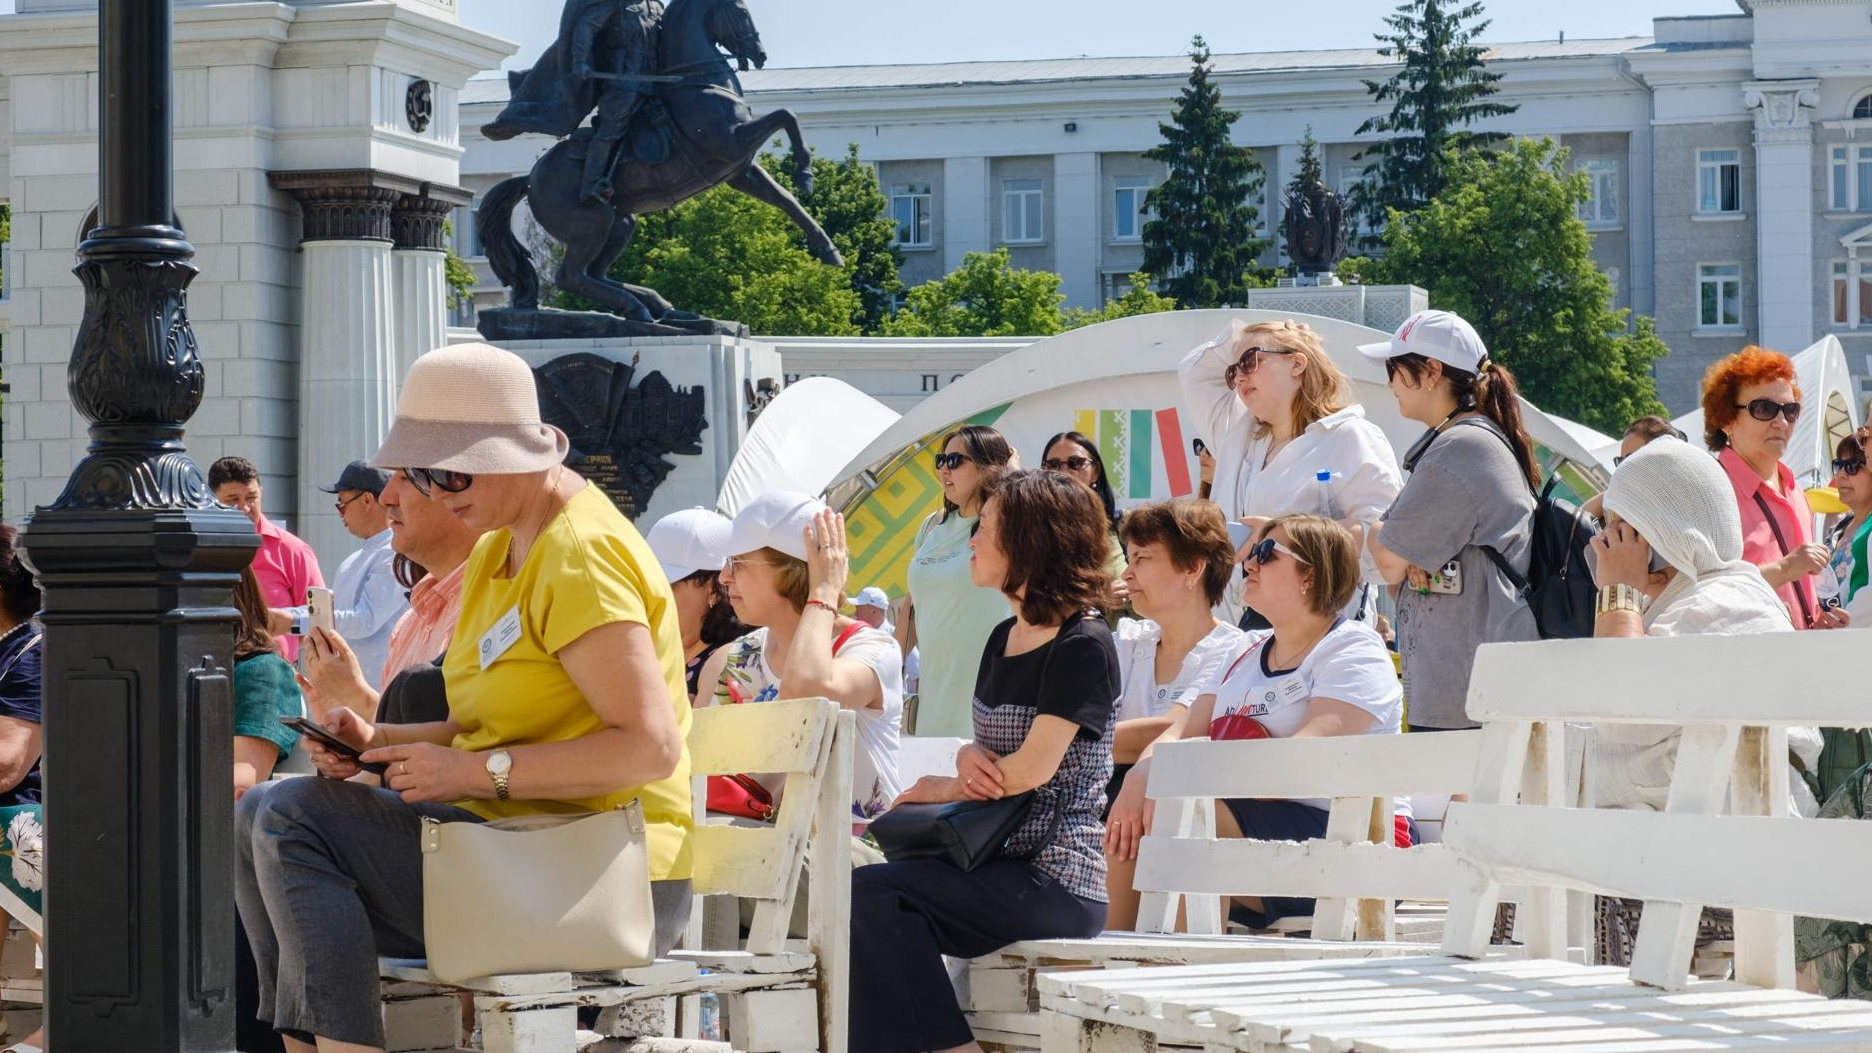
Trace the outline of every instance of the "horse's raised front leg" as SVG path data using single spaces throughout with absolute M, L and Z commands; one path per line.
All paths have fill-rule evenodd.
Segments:
M 809 250 L 818 260 L 831 266 L 843 267 L 845 263 L 843 256 L 827 234 L 799 202 L 758 163 L 750 165 L 739 175 L 729 180 L 726 184 L 755 199 L 780 209 L 806 236 Z

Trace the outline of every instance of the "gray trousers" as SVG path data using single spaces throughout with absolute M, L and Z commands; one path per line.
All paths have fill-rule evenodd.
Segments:
M 408 804 L 392 791 L 322 778 L 297 778 L 258 786 L 236 804 L 236 903 L 254 953 L 259 985 L 258 1018 L 308 1043 L 315 1036 L 380 1048 L 384 1045 L 377 958 L 424 958 L 420 821 L 481 822 L 476 814 L 445 804 Z M 686 926 L 692 900 L 689 880 L 652 883 L 657 955 L 667 954 Z

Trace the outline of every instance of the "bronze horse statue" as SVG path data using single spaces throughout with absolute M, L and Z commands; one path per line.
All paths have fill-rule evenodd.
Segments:
M 790 143 L 796 182 L 809 193 L 812 185 L 811 157 L 794 114 L 784 108 L 756 118 L 741 97 L 739 82 L 724 50 L 742 65 L 764 66 L 767 57 L 745 0 L 670 0 L 661 21 L 658 70 L 655 93 L 668 117 L 668 151 L 619 151 L 610 201 L 589 201 L 583 197 L 584 151 L 590 147 L 591 131 L 588 127 L 548 149 L 527 176 L 505 180 L 488 192 L 476 213 L 487 258 L 518 311 L 538 311 L 541 285 L 531 255 L 513 232 L 512 212 L 525 199 L 538 223 L 566 247 L 555 281 L 559 288 L 584 297 L 633 322 L 691 331 L 714 331 L 720 324 L 677 309 L 651 288 L 614 281 L 606 273 L 630 243 L 639 214 L 665 210 L 721 183 L 782 210 L 805 234 L 810 253 L 828 265 L 843 266 L 843 257 L 829 237 L 792 195 L 755 161 L 765 145 L 782 132 Z M 640 112 L 630 136 L 660 134 Z

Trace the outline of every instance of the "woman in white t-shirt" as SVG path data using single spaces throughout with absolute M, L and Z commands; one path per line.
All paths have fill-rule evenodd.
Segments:
M 1263 527 L 1244 562 L 1244 602 L 1267 617 L 1273 630 L 1249 634 L 1193 705 L 1185 726 L 1194 738 L 1205 731 L 1212 740 L 1399 734 L 1403 708 L 1403 691 L 1385 646 L 1370 626 L 1346 619 L 1341 613 L 1358 583 L 1358 558 L 1352 537 L 1339 524 L 1310 515 L 1277 518 Z M 1220 836 L 1295 841 L 1322 837 L 1326 832 L 1329 800 L 1228 799 L 1216 811 Z M 1287 897 L 1236 897 L 1230 917 L 1252 929 L 1267 928 L 1281 918 L 1311 914 L 1311 899 Z M 1399 801 L 1396 843 L 1406 847 L 1416 840 L 1407 805 Z
M 1293 321 L 1249 324 L 1237 319 L 1215 339 L 1191 351 L 1178 366 L 1185 406 L 1216 453 L 1212 495 L 1227 519 L 1257 530 L 1273 517 L 1308 513 L 1339 521 L 1351 534 L 1360 553 L 1366 532 L 1392 504 L 1404 483 L 1391 442 L 1350 399 L 1345 378 L 1331 359 L 1319 334 Z M 1366 561 L 1345 613 L 1354 620 L 1371 620 L 1382 583 L 1376 564 Z M 1264 618 L 1250 618 L 1247 628 L 1265 628 Z M 1239 617 L 1231 596 L 1226 614 Z
M 886 810 L 902 790 L 898 775 L 899 729 L 903 701 L 901 652 L 891 636 L 839 613 L 849 568 L 844 518 L 813 497 L 793 492 L 770 492 L 751 500 L 732 520 L 699 525 L 696 536 L 706 550 L 728 560 L 720 578 L 738 617 L 758 629 L 719 650 L 700 676 L 698 697 L 712 696 L 714 705 L 760 702 L 783 698 L 825 697 L 857 713 L 861 747 L 854 759 L 854 816 L 867 820 Z
M 1114 740 L 1114 774 L 1107 791 L 1108 929 L 1127 930 L 1134 927 L 1139 899 L 1133 887 L 1136 838 L 1149 831 L 1151 808 L 1145 793 L 1151 745 L 1167 733 L 1179 733 L 1192 702 L 1242 636 L 1238 629 L 1217 620 L 1211 610 L 1223 596 L 1233 569 L 1235 547 L 1220 511 L 1210 502 L 1185 499 L 1140 507 L 1124 516 L 1120 532 L 1130 561 L 1125 576 L 1133 607 L 1146 618 L 1121 620 L 1114 635 L 1122 678 Z

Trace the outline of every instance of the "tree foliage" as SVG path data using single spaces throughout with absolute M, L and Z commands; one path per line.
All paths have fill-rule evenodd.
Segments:
M 1175 299 L 1157 293 L 1153 288 L 1153 278 L 1149 273 L 1139 272 L 1128 276 L 1129 288 L 1123 296 L 1106 301 L 1102 308 L 1068 308 L 1063 315 L 1063 330 L 1070 330 L 1126 317 L 1177 310 Z
M 1305 129 L 1300 145 L 1301 154 L 1296 172 L 1286 188 L 1289 195 L 1302 191 L 1316 183 L 1326 186 L 1322 161 L 1319 155 L 1317 141 L 1314 136 L 1310 124 Z
M 992 253 L 970 252 L 956 271 L 908 290 L 905 306 L 884 323 L 883 335 L 912 337 L 1052 335 L 1062 331 L 1060 276 L 1053 273 L 1013 269 L 1005 246 Z
M 1144 270 L 1161 276 L 1164 291 L 1186 309 L 1245 305 L 1250 273 L 1272 241 L 1254 236 L 1260 214 L 1256 204 L 1265 181 L 1262 166 L 1249 149 L 1232 144 L 1231 128 L 1242 114 L 1222 108 L 1220 90 L 1211 80 L 1210 52 L 1202 36 L 1192 40 L 1191 73 L 1168 124 L 1159 124 L 1162 142 L 1143 155 L 1168 166 L 1167 179 L 1149 192 L 1146 203 L 1150 216 L 1143 229 Z
M 1496 359 L 1515 373 L 1525 396 L 1539 407 L 1617 435 L 1636 417 L 1662 411 L 1651 372 L 1654 361 L 1668 353 L 1649 318 L 1612 308 L 1612 285 L 1591 260 L 1591 237 L 1577 212 L 1590 193 L 1586 174 L 1567 171 L 1567 152 L 1548 140 L 1521 140 L 1501 152 L 1450 153 L 1446 160 L 1446 185 L 1436 199 L 1413 213 L 1393 213 L 1383 235 L 1384 255 L 1359 266 L 1364 281 L 1395 284 L 1414 283 L 1430 290 L 1432 305 L 1459 313 L 1474 325 Z
M 815 185 L 812 194 L 801 194 L 793 177 L 792 163 L 773 154 L 762 155 L 761 162 L 787 188 L 826 231 L 845 258 L 849 284 L 860 300 L 861 308 L 853 320 L 865 333 L 876 333 L 894 308 L 896 295 L 903 289 L 898 272 L 903 258 L 896 242 L 896 226 L 887 213 L 888 203 L 880 188 L 875 170 L 862 162 L 854 142 L 839 161 L 815 156 L 812 165 Z M 795 229 L 795 241 L 804 250 L 805 237 Z
M 1402 68 L 1385 82 L 1364 82 L 1375 103 L 1391 103 L 1389 113 L 1366 120 L 1356 132 L 1391 136 L 1363 150 L 1354 160 L 1369 160 L 1355 202 L 1369 229 L 1379 229 L 1389 210 L 1414 211 L 1439 195 L 1447 180 L 1449 159 L 1473 148 L 1502 141 L 1503 133 L 1465 130 L 1473 123 L 1514 113 L 1519 107 L 1490 101 L 1502 76 L 1485 68 L 1485 49 L 1472 42 L 1489 27 L 1480 0 L 1406 0 L 1386 20 L 1390 31 L 1376 35 L 1382 56 L 1402 59 Z

